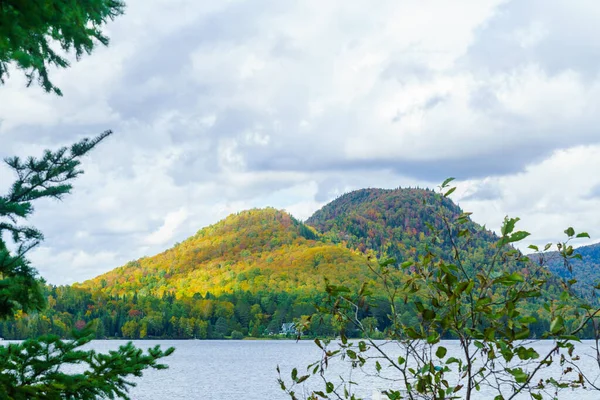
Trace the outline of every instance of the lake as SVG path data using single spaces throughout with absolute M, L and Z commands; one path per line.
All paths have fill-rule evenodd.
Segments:
M 137 400 L 145 400 L 158 399 L 162 400 L 181 399 L 223 400 L 234 399 L 259 400 L 286 399 L 277 382 L 276 365 L 280 366 L 283 375 L 289 382 L 289 373 L 293 367 L 297 367 L 301 376 L 306 365 L 319 359 L 321 350 L 311 341 L 274 340 L 238 341 L 233 340 L 211 341 L 192 340 L 186 341 L 148 340 L 133 342 L 139 347 L 146 348 L 159 344 L 165 347 L 172 346 L 176 348 L 175 354 L 165 359 L 170 369 L 159 371 L 148 371 L 143 378 L 134 380 L 139 385 L 131 390 L 131 398 Z M 374 390 L 377 386 L 372 379 L 356 376 L 352 376 L 362 384 L 358 392 L 366 399 L 377 399 Z M 580 390 L 576 392 L 569 390 L 561 393 L 559 398 L 569 399 L 575 397 L 579 400 L 600 399 L 600 393 Z M 598 371 L 595 359 L 585 357 L 585 353 L 593 354 L 589 348 L 593 342 L 585 342 L 580 345 L 579 354 L 583 355 L 582 359 L 589 371 Z M 104 352 L 115 348 L 127 341 L 107 340 L 97 340 L 90 344 L 95 350 Z M 447 347 L 449 356 L 458 349 L 458 343 L 454 341 L 443 341 L 443 345 Z M 542 341 L 533 345 L 539 352 L 551 349 L 552 343 Z M 483 392 L 477 398 L 486 399 L 493 398 L 493 394 Z M 340 374 L 348 370 L 340 365 L 335 372 Z

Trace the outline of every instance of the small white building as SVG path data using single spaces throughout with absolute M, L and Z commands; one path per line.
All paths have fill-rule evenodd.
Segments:
M 280 332 L 280 334 L 288 335 L 289 334 L 294 335 L 298 335 L 299 332 L 298 331 L 296 328 L 295 323 L 291 322 L 289 323 L 283 323 Z

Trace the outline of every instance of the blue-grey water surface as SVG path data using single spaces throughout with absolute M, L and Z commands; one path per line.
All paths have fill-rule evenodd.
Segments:
M 145 373 L 144 377 L 135 379 L 137 386 L 130 391 L 131 398 L 137 400 L 174 400 L 178 399 L 201 400 L 226 400 L 231 399 L 262 400 L 289 399 L 280 389 L 277 380 L 276 366 L 279 365 L 285 378 L 289 381 L 289 373 L 293 367 L 298 367 L 300 376 L 304 373 L 306 365 L 319 359 L 321 350 L 311 341 L 275 340 L 223 340 L 219 341 L 205 340 L 174 341 L 164 340 L 133 341 L 138 347 L 147 348 L 159 344 L 165 347 L 173 346 L 177 349 L 174 354 L 164 360 L 170 369 L 157 371 L 153 370 Z M 354 372 L 352 379 L 361 383 L 356 392 L 366 399 L 380 399 L 375 391 L 378 386 L 377 381 Z M 584 354 L 593 354 L 590 348 L 592 341 L 579 344 L 578 354 L 582 354 L 582 362 L 589 374 L 598 375 L 598 366 L 593 358 Z M 579 390 L 575 392 L 570 389 L 559 394 L 559 399 L 595 400 L 600 398 L 600 392 L 585 391 Z M 114 349 L 127 342 L 115 340 L 97 340 L 90 344 L 99 353 Z M 443 341 L 443 345 L 448 347 L 448 357 L 458 350 L 458 341 Z M 540 341 L 533 346 L 540 352 L 551 349 L 552 342 Z M 496 393 L 483 391 L 474 397 L 480 399 L 492 399 Z M 334 369 L 337 374 L 343 374 L 349 370 L 345 367 L 339 366 Z M 302 388 L 296 392 L 302 394 Z

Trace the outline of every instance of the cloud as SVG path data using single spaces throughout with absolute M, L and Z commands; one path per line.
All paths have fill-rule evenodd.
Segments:
M 33 223 L 45 232 L 46 243 L 34 256 L 42 274 L 55 284 L 85 279 L 139 257 L 156 253 L 226 215 L 250 207 L 272 206 L 290 211 L 303 220 L 318 207 L 345 192 L 363 187 L 434 186 L 450 175 L 460 179 L 457 199 L 463 207 L 474 207 L 475 219 L 496 228 L 505 214 L 519 215 L 539 240 L 546 240 L 552 232 L 561 232 L 569 221 L 595 234 L 597 202 L 596 156 L 600 140 L 600 72 L 596 61 L 600 52 L 599 6 L 590 0 L 569 4 L 556 0 L 511 1 L 489 0 L 379 2 L 376 8 L 368 1 L 282 2 L 273 0 L 216 2 L 181 0 L 173 2 L 129 0 L 127 14 L 108 26 L 112 46 L 99 49 L 68 69 L 52 73 L 65 95 L 59 99 L 34 87 L 24 90 L 24 80 L 15 72 L 0 90 L 0 156 L 40 154 L 44 148 L 56 148 L 110 128 L 117 133 L 84 159 L 85 174 L 75 184 L 74 193 L 62 202 L 40 202 Z M 0 182 L 5 189 L 11 181 L 3 169 Z
M 110 251 L 99 251 L 90 253 L 80 250 L 57 251 L 54 249 L 45 246 L 37 249 L 30 257 L 31 261 L 37 268 L 41 276 L 51 283 L 71 284 L 86 279 L 90 274 L 94 274 L 105 265 L 113 264 L 118 261 L 117 253 Z
M 578 70 L 587 78 L 595 80 L 597 75 L 597 66 L 594 61 L 600 54 L 600 42 L 593 32 L 597 32 L 597 19 L 600 15 L 598 5 L 592 0 L 585 0 L 570 4 L 555 0 L 546 1 L 536 0 L 524 2 L 512 0 L 500 5 L 495 16 L 479 28 L 473 45 L 464 60 L 465 64 L 475 68 L 482 68 L 488 71 L 497 72 L 514 70 L 523 65 L 538 65 L 551 75 L 570 70 Z
M 484 201 L 499 200 L 502 196 L 502 192 L 499 186 L 489 180 L 483 180 L 473 185 L 472 190 L 470 190 L 468 194 L 464 195 L 460 200 L 467 201 Z
M 600 144 L 591 146 L 581 146 L 556 151 L 542 162 L 531 166 L 521 173 L 489 179 L 483 183 L 484 188 L 502 193 L 501 197 L 491 198 L 484 201 L 469 194 L 475 188 L 475 195 L 482 184 L 478 181 L 468 181 L 461 183 L 464 188 L 459 197 L 461 206 L 474 212 L 473 219 L 498 231 L 504 215 L 521 218 L 520 229 L 528 231 L 532 234 L 527 243 L 542 244 L 564 240 L 563 230 L 570 226 L 574 227 L 577 231 L 587 231 L 592 237 L 592 242 L 597 242 L 600 238 L 600 215 L 595 211 L 600 204 L 600 198 L 589 196 L 600 184 L 600 177 L 590 172 L 600 170 Z M 581 241 L 577 244 L 587 243 Z
M 178 229 L 189 215 L 186 210 L 182 208 L 174 212 L 171 212 L 167 214 L 161 227 L 150 234 L 145 238 L 144 242 L 150 245 L 164 245 L 168 243 L 168 241 L 172 239 Z
M 600 197 L 600 183 L 596 185 L 595 185 L 591 188 L 586 196 L 583 197 L 586 199 L 599 199 Z

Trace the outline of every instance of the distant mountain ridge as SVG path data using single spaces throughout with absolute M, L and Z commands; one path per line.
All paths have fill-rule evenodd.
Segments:
M 593 244 L 584 246 L 574 249 L 574 254 L 580 254 L 582 259 L 572 259 L 570 262 L 572 269 L 572 276 L 567 268 L 565 268 L 563 260 L 559 256 L 557 252 L 550 252 L 543 254 L 547 260 L 548 269 L 554 274 L 561 277 L 570 279 L 572 277 L 578 280 L 578 282 L 583 283 L 587 286 L 600 282 L 600 243 Z

